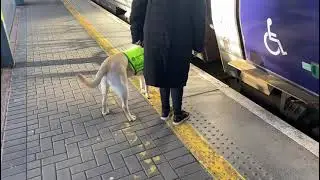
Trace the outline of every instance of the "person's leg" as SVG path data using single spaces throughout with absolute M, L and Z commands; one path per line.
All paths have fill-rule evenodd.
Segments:
M 170 110 L 170 88 L 160 88 L 160 94 L 162 106 L 162 112 L 161 119 L 163 120 L 167 120 L 169 118 Z
M 182 102 L 183 92 L 183 88 L 171 88 L 170 91 L 171 89 L 172 104 L 173 102 L 174 115 L 179 115 L 181 114 Z
M 174 115 L 173 124 L 176 125 L 177 125 L 189 119 L 190 115 L 188 112 L 182 110 L 182 105 L 183 91 L 183 87 L 181 88 L 171 88 L 171 93 L 173 104 L 174 111 Z

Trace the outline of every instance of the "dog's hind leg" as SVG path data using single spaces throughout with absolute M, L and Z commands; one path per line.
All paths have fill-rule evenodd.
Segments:
M 128 88 L 128 81 L 126 77 L 123 77 L 121 81 L 123 83 L 119 83 L 122 84 L 117 88 L 116 92 L 120 98 L 122 103 L 122 108 L 125 114 L 129 121 L 133 121 L 136 120 L 136 116 L 132 115 L 129 109 L 128 100 L 129 95 Z
M 129 121 L 133 121 L 136 120 L 136 116 L 132 115 L 130 112 L 128 104 L 128 93 L 126 92 L 124 92 L 121 97 L 122 104 L 122 108 L 125 114 L 129 120 Z
M 110 111 L 109 110 L 108 106 L 107 101 L 109 90 L 109 85 L 105 79 L 104 77 L 103 80 L 102 80 L 100 85 L 101 89 L 102 97 L 102 114 L 105 115 L 109 114 Z

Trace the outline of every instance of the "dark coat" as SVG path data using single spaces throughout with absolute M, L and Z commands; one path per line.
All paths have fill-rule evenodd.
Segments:
M 130 19 L 132 39 L 134 44 L 140 40 L 144 43 L 145 60 L 144 63 L 144 74 L 147 85 L 164 88 L 171 88 L 182 87 L 186 85 L 192 54 L 192 50 L 199 52 L 203 51 L 205 32 L 205 0 L 133 0 Z

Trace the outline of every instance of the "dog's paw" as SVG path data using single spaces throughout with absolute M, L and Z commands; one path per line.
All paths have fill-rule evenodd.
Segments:
M 102 110 L 102 115 L 108 115 L 110 112 L 110 110 L 108 109 L 104 110 Z
M 136 116 L 135 115 L 131 115 L 130 119 L 131 121 L 135 121 L 136 120 Z
M 140 91 L 142 95 L 143 94 L 147 99 L 150 99 L 149 94 L 146 90 L 143 89 Z

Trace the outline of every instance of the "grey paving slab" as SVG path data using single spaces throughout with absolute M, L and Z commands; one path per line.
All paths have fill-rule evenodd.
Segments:
M 165 163 L 158 164 L 157 167 L 161 173 L 165 180 L 173 180 L 178 178 L 178 176 L 174 171 L 168 162 L 163 162 Z
M 166 125 L 159 119 L 159 115 L 155 111 L 130 83 L 130 92 L 129 105 L 138 118 L 136 122 L 128 122 L 118 104 L 118 99 L 111 93 L 108 100 L 111 114 L 103 117 L 101 112 L 101 95 L 98 89 L 90 89 L 79 83 L 76 77 L 76 73 L 82 73 L 91 78 L 95 74 L 100 64 L 107 56 L 96 43 L 70 14 L 59 0 L 25 0 L 26 5 L 20 7 L 19 26 L 17 33 L 16 51 L 15 56 L 17 64 L 12 72 L 11 93 L 8 106 L 7 123 L 4 128 L 3 139 L 3 156 L 1 162 L 1 179 L 32 179 L 36 180 L 65 179 L 89 179 L 93 180 L 106 179 L 145 179 L 152 178 L 169 179 L 178 178 L 178 170 L 173 166 L 171 161 L 186 154 L 193 157 L 188 150 L 176 151 L 183 148 L 183 145 Z M 108 16 L 105 20 L 114 24 L 114 32 L 119 32 L 123 27 Z M 79 1 L 78 8 L 88 12 L 91 7 L 83 1 Z M 200 163 L 193 161 L 184 160 L 183 166 L 193 162 L 201 169 Z M 97 12 L 101 26 L 105 25 L 102 18 L 106 16 Z M 129 43 L 125 37 L 120 42 L 124 44 Z M 109 37 L 114 36 L 109 32 Z

